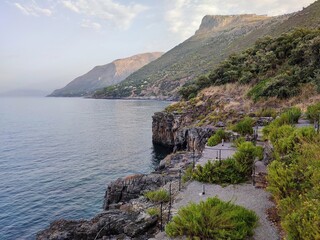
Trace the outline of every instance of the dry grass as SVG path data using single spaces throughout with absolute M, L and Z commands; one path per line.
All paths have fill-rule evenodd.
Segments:
M 241 85 L 237 83 L 231 83 L 227 84 L 219 86 L 213 86 L 202 90 L 200 94 L 198 95 L 203 95 L 204 97 L 213 96 L 222 96 L 222 95 L 230 97 L 240 97 L 240 96 L 244 97 L 248 91 L 249 91 L 250 87 L 249 85 Z

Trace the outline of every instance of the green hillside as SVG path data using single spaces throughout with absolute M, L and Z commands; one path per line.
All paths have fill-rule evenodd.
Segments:
M 184 42 L 174 48 L 155 61 L 145 66 L 128 77 L 122 83 L 100 90 L 95 93 L 94 97 L 99 98 L 143 97 L 148 97 L 176 99 L 178 95 L 178 89 L 185 84 L 192 81 L 198 77 L 209 72 L 231 54 L 239 52 L 250 47 L 260 38 L 269 35 L 274 37 L 298 27 L 305 27 L 316 28 L 320 26 L 320 1 L 317 1 L 308 7 L 299 12 L 293 14 L 270 18 L 265 16 L 249 15 L 217 16 L 205 16 L 199 29 L 196 34 Z
M 194 97 L 201 90 L 207 87 L 220 85 L 237 82 L 241 84 L 250 84 L 252 87 L 248 94 L 253 100 L 257 100 L 262 97 L 267 97 L 288 98 L 296 95 L 300 93 L 301 89 L 305 83 L 313 83 L 320 91 L 320 30 L 297 29 L 289 33 L 285 33 L 277 38 L 266 37 L 257 41 L 253 47 L 241 53 L 233 55 L 223 62 L 208 76 L 203 76 L 199 78 L 193 83 L 185 87 L 180 90 L 181 95 L 186 99 Z
M 288 17 L 284 17 L 270 18 L 265 16 L 251 15 L 236 15 L 232 16 L 205 16 L 200 27 L 195 35 L 166 53 L 162 57 L 138 70 L 121 83 L 96 92 L 95 97 L 99 98 L 110 97 L 130 97 L 149 96 L 164 97 L 177 96 L 177 89 L 195 77 L 205 73 L 227 57 L 231 43 L 258 28 L 268 29 Z M 234 46 L 231 51 L 236 51 L 241 50 L 238 46 Z M 249 42 L 241 48 L 243 49 L 250 46 Z

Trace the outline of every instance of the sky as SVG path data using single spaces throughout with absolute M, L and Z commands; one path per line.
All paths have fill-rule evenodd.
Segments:
M 33 89 L 49 91 L 62 87 L 75 78 L 87 72 L 97 65 L 104 65 L 116 59 L 128 57 L 140 53 L 158 51 L 165 52 L 192 36 L 199 26 L 204 15 L 220 15 L 249 13 L 264 14 L 271 16 L 284 14 L 297 11 L 311 4 L 314 0 L 216 0 L 51 0 L 0 0 L 0 93 L 16 89 Z

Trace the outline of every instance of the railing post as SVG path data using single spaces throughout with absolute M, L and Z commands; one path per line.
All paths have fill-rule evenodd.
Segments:
M 109 239 L 111 239 L 111 217 L 109 217 L 108 222 L 108 234 L 109 232 L 108 236 L 109 234 Z
M 181 189 L 181 169 L 179 169 L 179 192 Z
M 160 231 L 162 232 L 163 223 L 162 220 L 163 217 L 162 214 L 163 216 L 162 211 L 162 204 L 163 204 L 161 200 L 160 205 Z
M 317 131 L 319 134 L 320 121 L 320 115 L 319 113 L 318 120 L 318 126 Z
M 252 167 L 252 183 L 254 187 L 255 185 L 255 162 L 254 160 Z
M 170 181 L 169 188 L 169 204 L 168 217 L 167 222 L 171 221 L 170 220 L 171 210 L 171 203 L 172 199 L 171 194 L 172 194 L 171 187 L 171 183 Z

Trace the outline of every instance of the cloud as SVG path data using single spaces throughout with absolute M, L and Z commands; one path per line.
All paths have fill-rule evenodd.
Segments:
M 101 29 L 101 24 L 100 24 L 96 22 L 94 22 L 88 19 L 83 19 L 81 25 L 81 27 L 86 28 L 90 28 L 95 30 L 98 31 Z
M 315 0 L 286 0 L 288 1 L 280 0 L 240 0 L 236 1 L 232 0 L 226 0 L 221 3 L 221 1 L 215 0 L 175 0 L 177 1 L 167 0 L 165 8 L 165 19 L 169 26 L 169 31 L 180 35 L 181 39 L 185 39 L 193 34 L 198 28 L 201 22 L 201 19 L 206 15 L 213 15 L 217 14 L 221 15 L 249 13 L 264 14 L 272 16 L 294 12 L 303 9 L 301 8 L 307 6 Z
M 179 33 L 183 39 L 191 36 L 199 26 L 202 18 L 208 14 L 219 14 L 219 9 L 209 0 L 205 1 L 205 0 L 201 1 L 191 0 L 179 0 L 175 1 L 173 6 L 169 6 L 172 2 L 167 1 L 169 10 L 165 14 L 165 19 L 169 24 L 169 30 L 174 33 Z
M 132 22 L 139 14 L 147 9 L 147 7 L 141 4 L 133 3 L 126 5 L 114 2 L 113 0 L 62 0 L 61 2 L 64 7 L 78 14 L 82 15 L 86 18 L 90 17 L 95 19 L 102 20 L 106 21 L 112 24 L 121 29 L 128 29 Z
M 47 8 L 42 8 L 35 2 L 37 1 L 32 1 L 28 4 L 21 4 L 16 2 L 15 4 L 14 2 L 14 6 L 19 9 L 22 13 L 28 16 L 32 16 L 37 17 L 42 16 L 40 15 L 48 16 L 48 17 L 52 15 L 52 10 L 51 10 Z

